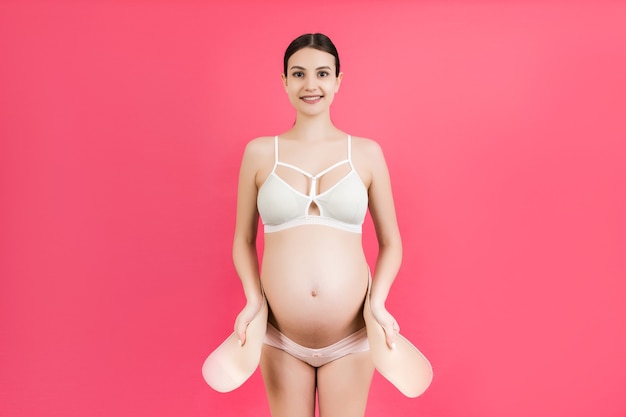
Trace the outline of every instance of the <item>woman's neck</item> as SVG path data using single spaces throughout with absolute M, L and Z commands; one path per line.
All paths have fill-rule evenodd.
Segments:
M 327 139 L 336 135 L 340 132 L 334 125 L 330 119 L 329 115 L 319 115 L 312 117 L 299 114 L 293 127 L 288 132 L 289 136 L 303 140 L 310 141 Z

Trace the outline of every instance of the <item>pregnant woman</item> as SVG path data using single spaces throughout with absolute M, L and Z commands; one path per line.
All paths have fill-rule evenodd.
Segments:
M 273 417 L 314 417 L 317 400 L 321 417 L 360 417 L 364 415 L 375 363 L 371 355 L 365 317 L 377 323 L 384 350 L 399 351 L 396 342 L 407 344 L 397 333 L 400 327 L 385 307 L 385 302 L 401 263 L 402 249 L 387 166 L 381 148 L 372 140 L 353 136 L 336 128 L 331 119 L 331 104 L 341 85 L 342 75 L 337 50 L 329 38 L 322 34 L 307 34 L 294 39 L 285 52 L 282 79 L 285 91 L 296 113 L 295 123 L 288 131 L 272 137 L 260 137 L 249 142 L 245 149 L 240 169 L 233 254 L 235 266 L 243 286 L 247 303 L 235 321 L 235 334 L 242 347 L 253 342 L 249 330 L 264 309 L 267 318 L 266 331 L 264 322 L 260 365 Z M 379 249 L 375 269 L 370 273 L 363 250 L 361 229 L 368 208 L 374 223 Z M 263 225 L 264 251 L 260 270 L 256 247 L 259 214 Z

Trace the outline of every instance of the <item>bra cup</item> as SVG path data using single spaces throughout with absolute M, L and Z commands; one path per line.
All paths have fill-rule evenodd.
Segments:
M 320 196 L 318 199 L 319 206 L 322 207 L 324 216 L 345 223 L 359 225 L 363 223 L 366 213 L 368 200 L 367 191 L 361 181 L 357 174 L 353 172 L 336 186 Z
M 308 202 L 308 198 L 291 190 L 279 179 L 272 175 L 268 178 L 259 191 L 257 197 L 257 207 L 264 225 L 265 224 L 277 225 L 288 222 L 294 218 L 304 215 L 305 208 Z

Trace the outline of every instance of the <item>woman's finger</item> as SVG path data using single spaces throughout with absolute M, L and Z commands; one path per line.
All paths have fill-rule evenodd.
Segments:
M 391 349 L 395 349 L 395 341 L 396 333 L 392 326 L 387 326 L 383 328 L 385 330 L 386 340 L 387 346 Z
M 246 338 L 246 332 L 247 326 L 245 326 L 241 325 L 243 326 L 239 326 L 236 332 L 239 340 L 240 346 L 242 346 L 245 344 Z

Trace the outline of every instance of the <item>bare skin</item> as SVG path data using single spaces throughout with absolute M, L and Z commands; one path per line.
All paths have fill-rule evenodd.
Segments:
M 273 137 L 261 137 L 250 142 L 246 147 L 240 170 L 236 226 L 233 250 L 235 266 L 241 279 L 247 302 L 236 321 L 235 329 L 244 344 L 246 327 L 259 310 L 262 302 L 261 283 L 270 308 L 269 321 L 285 335 L 301 345 L 312 348 L 325 347 L 350 335 L 364 326 L 362 308 L 369 281 L 368 268 L 362 246 L 362 235 L 322 225 L 305 225 L 265 235 L 262 275 L 259 270 L 256 248 L 258 213 L 256 206 L 257 193 L 272 170 L 274 159 Z M 321 417 L 360 417 L 364 415 L 373 368 L 368 352 L 348 355 L 316 369 L 276 348 L 265 346 L 260 363 L 273 417 L 314 417 L 317 391 Z M 311 173 L 316 173 L 347 157 L 347 135 L 332 124 L 330 117 L 330 105 L 341 83 L 342 75 L 335 76 L 334 57 L 325 52 L 305 47 L 292 55 L 288 62 L 289 72 L 282 77 L 285 90 L 296 111 L 296 122 L 290 130 L 280 135 L 280 160 L 297 166 Z M 393 345 L 398 324 L 385 307 L 385 300 L 400 265 L 402 250 L 387 167 L 380 147 L 370 139 L 352 137 L 352 161 L 368 192 L 370 213 L 374 222 L 379 248 L 371 292 L 372 314 L 385 330 L 389 347 Z M 309 179 L 295 171 L 280 166 L 276 173 L 291 186 L 304 194 L 308 194 Z M 321 177 L 318 192 L 323 194 L 351 170 L 347 164 Z M 319 211 L 314 205 L 308 214 L 319 215 Z

